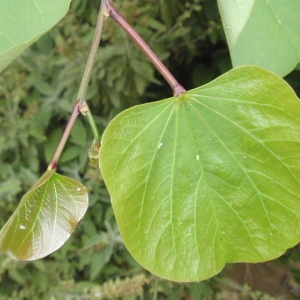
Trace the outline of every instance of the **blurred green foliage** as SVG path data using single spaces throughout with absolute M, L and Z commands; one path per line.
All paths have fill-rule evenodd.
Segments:
M 98 169 L 88 161 L 88 149 L 92 142 L 92 134 L 85 119 L 81 117 L 76 122 L 60 162 L 59 172 L 79 180 L 87 187 L 90 197 L 89 210 L 74 233 L 63 247 L 45 259 L 33 262 L 16 262 L 0 254 L 0 299 L 196 299 L 213 299 L 218 291 L 218 282 L 223 274 L 201 283 L 182 284 L 169 282 L 151 275 L 134 261 L 124 246 L 115 221 L 109 197 Z M 4 224 L 16 207 L 23 194 L 30 188 L 44 171 L 55 150 L 73 107 L 93 37 L 100 0 L 73 0 L 70 11 L 62 21 L 3 71 L 0 78 L 0 227 Z M 182 84 L 188 89 L 204 84 L 231 68 L 229 55 L 217 7 L 216 1 L 194 0 L 117 0 L 113 3 L 127 20 L 148 43 Z M 162 99 L 171 96 L 171 90 L 140 50 L 112 20 L 108 19 L 105 25 L 102 39 L 87 96 L 91 110 L 101 133 L 115 115 L 126 108 L 136 104 Z

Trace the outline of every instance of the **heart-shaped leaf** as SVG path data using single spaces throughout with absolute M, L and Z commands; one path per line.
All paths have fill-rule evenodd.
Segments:
M 84 215 L 88 206 L 88 196 L 85 187 L 76 181 L 58 174 L 53 170 L 47 170 L 46 172 L 29 191 L 23 197 L 18 207 L 0 232 L 0 250 L 16 260 L 35 260 L 46 256 L 61 247 L 69 237 L 74 230 L 77 224 Z
M 120 231 L 126 245 L 133 256 L 142 266 L 161 277 L 177 281 L 199 281 L 212 276 L 220 271 L 227 262 L 260 262 L 278 257 L 300 240 L 300 102 L 288 84 L 278 76 L 257 67 L 241 67 L 232 70 L 206 85 L 178 97 L 134 107 L 123 112 L 112 121 L 104 132 L 100 152 L 100 169 L 108 188 Z
M 0 72 L 14 59 L 18 56 L 28 47 L 52 27 L 67 13 L 71 0 L 21 0 L 16 1 L 10 0 L 0 1 Z
M 234 67 L 242 65 L 256 65 L 274 72 L 281 76 L 284 76 L 291 72 L 300 61 L 300 36 L 299 32 L 300 24 L 300 0 L 277 1 L 259 0 L 237 1 L 218 0 L 219 7 L 230 51 L 232 62 Z

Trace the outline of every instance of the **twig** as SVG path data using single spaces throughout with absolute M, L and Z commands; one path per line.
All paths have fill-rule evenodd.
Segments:
M 157 56 L 150 48 L 145 42 L 131 26 L 123 19 L 114 6 L 109 0 L 104 0 L 106 7 L 108 13 L 111 18 L 122 27 L 127 34 L 135 41 L 140 48 L 147 56 L 170 85 L 173 91 L 174 96 L 178 96 L 186 92 L 186 91 L 178 82 L 166 67 Z

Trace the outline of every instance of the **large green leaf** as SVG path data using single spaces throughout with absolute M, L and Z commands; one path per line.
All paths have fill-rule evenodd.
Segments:
M 148 270 L 162 277 L 177 281 L 196 281 L 205 279 L 219 272 L 227 262 L 260 262 L 278 257 L 300 240 L 300 102 L 286 82 L 277 76 L 257 67 L 239 67 L 228 72 L 205 86 L 190 91 L 179 97 L 133 107 L 123 112 L 112 121 L 104 132 L 100 152 L 100 168 L 110 194 L 113 207 L 124 242 L 135 259 Z
M 71 0 L 0 0 L 0 72 L 14 59 L 18 56 L 28 47 L 52 27 L 65 15 L 68 10 Z
M 232 62 L 234 67 L 242 65 L 256 65 L 274 72 L 281 76 L 284 76 L 291 72 L 300 61 L 300 36 L 299 32 L 300 24 L 300 0 L 281 0 L 277 1 L 261 0 L 253 0 L 243 1 L 237 0 L 233 1 L 223 0 L 218 0 L 219 7 L 230 51 Z
M 74 230 L 77 224 L 86 212 L 88 205 L 88 197 L 86 189 L 78 182 L 70 178 L 65 177 L 54 172 L 54 170 L 48 170 L 29 191 L 23 197 L 18 207 L 0 232 L 0 250 L 15 259 L 22 260 L 33 260 L 41 258 L 51 253 L 61 247 L 69 237 Z

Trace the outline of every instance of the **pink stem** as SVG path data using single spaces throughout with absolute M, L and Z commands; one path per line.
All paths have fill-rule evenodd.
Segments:
M 150 48 L 145 42 L 138 34 L 120 15 L 114 6 L 109 0 L 105 0 L 105 4 L 110 17 L 119 24 L 130 37 L 137 43 L 140 48 L 148 57 L 162 75 L 170 85 L 173 91 L 175 97 L 186 92 L 186 91 L 178 82 L 166 67 L 157 56 Z
M 72 128 L 78 115 L 80 112 L 81 107 L 83 103 L 82 101 L 78 101 L 75 105 L 72 112 L 71 116 L 66 127 L 62 137 L 57 148 L 55 153 L 48 166 L 48 170 L 52 170 L 57 168 L 57 164 L 65 145 L 70 134 Z

